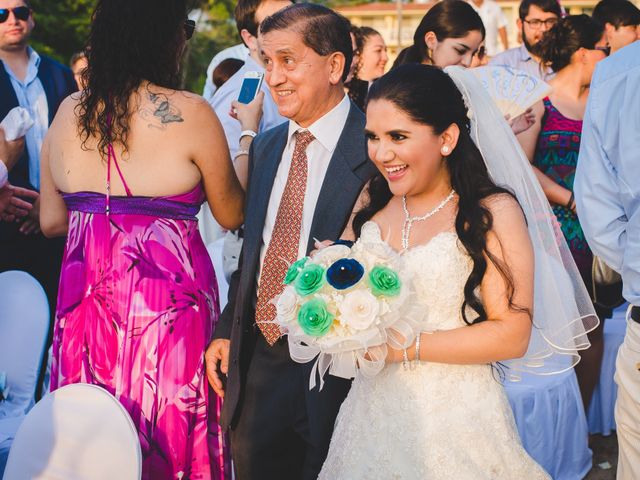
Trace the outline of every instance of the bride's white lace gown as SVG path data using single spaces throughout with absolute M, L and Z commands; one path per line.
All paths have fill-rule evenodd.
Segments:
M 319 478 L 327 480 L 394 480 L 450 479 L 463 480 L 501 479 L 520 480 L 550 479 L 546 472 L 528 456 L 521 444 L 511 409 L 502 385 L 497 381 L 490 365 L 453 365 L 424 362 L 406 371 L 400 363 L 388 366 L 374 378 L 356 377 L 350 391 L 339 412 L 328 456 Z M 465 326 L 460 310 L 464 298 L 463 289 L 472 267 L 472 261 L 459 244 L 456 233 L 445 231 L 426 244 L 405 251 L 406 265 L 417 273 L 416 292 L 428 313 L 423 330 L 444 330 Z M 364 239 L 382 242 L 379 228 L 374 222 L 367 222 L 362 229 Z

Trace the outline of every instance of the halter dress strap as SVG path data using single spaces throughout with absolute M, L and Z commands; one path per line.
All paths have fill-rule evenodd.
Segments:
M 110 199 L 111 181 L 110 183 L 111 175 L 111 161 L 112 157 L 121 181 L 125 189 L 126 195 L 131 198 L 132 194 L 125 180 L 118 163 L 113 145 L 110 141 L 107 148 L 107 161 L 108 163 L 107 168 L 106 191 L 106 202 L 105 211 L 106 215 L 110 215 Z M 111 135 L 111 116 L 109 113 L 107 117 L 108 127 L 108 134 Z

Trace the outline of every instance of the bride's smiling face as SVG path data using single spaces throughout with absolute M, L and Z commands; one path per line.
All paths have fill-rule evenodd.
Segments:
M 450 185 L 449 174 L 444 158 L 454 150 L 458 135 L 458 128 L 454 124 L 440 134 L 436 134 L 432 127 L 415 121 L 406 113 L 389 100 L 380 99 L 369 102 L 367 109 L 365 133 L 367 140 L 369 156 L 386 179 L 393 194 L 397 196 L 405 195 L 412 196 L 427 192 L 444 184 Z

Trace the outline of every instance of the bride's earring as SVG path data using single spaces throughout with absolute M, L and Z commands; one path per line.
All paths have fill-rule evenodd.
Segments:
M 446 156 L 450 153 L 450 147 L 446 145 L 441 148 L 441 153 Z

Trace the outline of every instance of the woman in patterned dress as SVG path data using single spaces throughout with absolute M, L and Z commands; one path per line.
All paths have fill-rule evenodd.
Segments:
M 537 176 L 552 207 L 571 252 L 587 288 L 591 291 L 592 281 L 591 277 L 593 256 L 580 225 L 572 190 L 579 153 L 582 124 L 591 80 L 596 64 L 608 55 L 603 27 L 586 15 L 572 15 L 562 19 L 545 36 L 538 46 L 542 64 L 550 66 L 556 74 L 550 82 L 553 89 L 551 94 L 535 107 L 536 123 L 532 128 L 520 135 L 520 140 L 534 167 Z M 591 348 L 581 352 L 582 360 L 575 368 L 586 411 L 598 378 L 603 350 L 603 340 L 602 335 L 603 321 L 600 326 L 590 334 Z M 611 315 L 611 311 L 596 305 L 596 310 L 601 320 Z
M 226 440 L 216 421 L 222 402 L 208 388 L 202 357 L 219 313 L 215 274 L 194 217 L 206 197 L 219 224 L 233 230 L 242 223 L 243 192 L 232 166 L 222 129 L 216 115 L 204 99 L 180 90 L 179 62 L 194 25 L 186 21 L 185 1 L 159 2 L 152 0 L 98 0 L 87 48 L 89 65 L 86 71 L 87 89 L 63 101 L 44 144 L 42 155 L 42 230 L 47 236 L 68 235 L 62 268 L 54 334 L 51 390 L 71 383 L 86 382 L 104 387 L 124 404 L 137 428 L 142 449 L 144 479 L 231 479 L 230 461 Z

